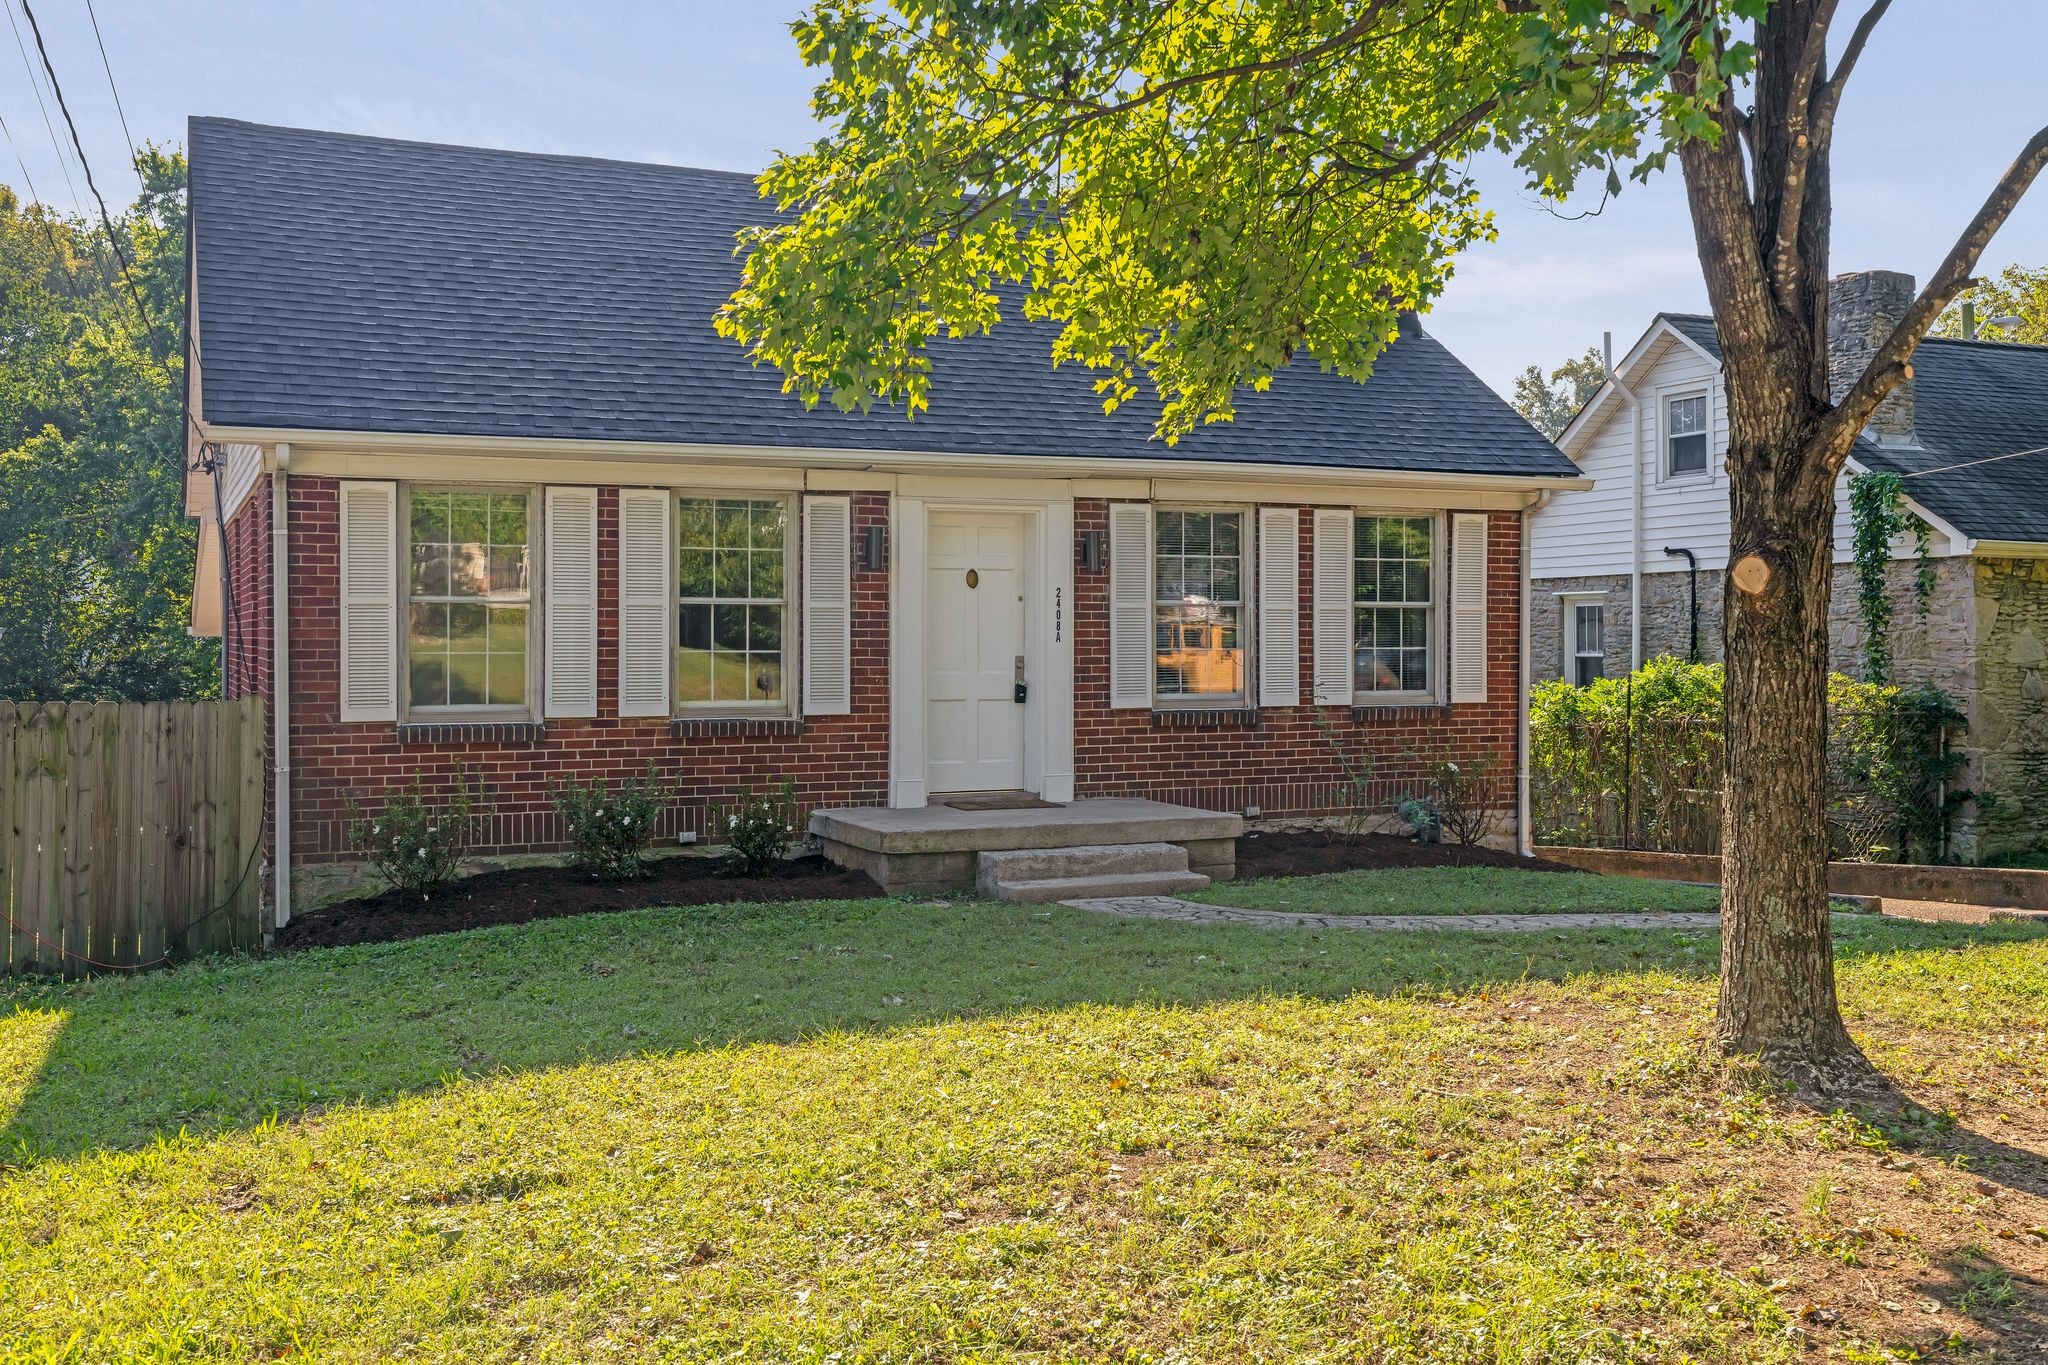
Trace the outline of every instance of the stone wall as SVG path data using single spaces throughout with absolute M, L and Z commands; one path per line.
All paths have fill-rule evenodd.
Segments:
M 1979 642 L 1972 740 L 1978 752 L 1978 787 L 1995 798 L 1979 809 L 1980 860 L 2048 850 L 2048 561 L 1984 558 L 1975 561 L 1975 628 Z
M 1606 651 L 1604 677 L 1622 677 L 1629 671 L 1629 639 L 1631 606 L 1628 575 L 1622 574 L 1532 580 L 1530 599 L 1530 653 L 1533 683 L 1564 677 L 1562 593 L 1601 592 L 1605 609 Z

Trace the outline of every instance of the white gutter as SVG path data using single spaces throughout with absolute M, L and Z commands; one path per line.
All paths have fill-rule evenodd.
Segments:
M 291 444 L 306 452 L 485 455 L 545 457 L 575 456 L 660 463 L 717 461 L 797 468 L 903 469 L 985 473 L 995 471 L 1063 478 L 1094 476 L 1158 478 L 1273 476 L 1365 485 L 1498 490 L 1508 488 L 1581 490 L 1593 487 L 1591 479 L 1556 476 L 1497 475 L 1216 460 L 1185 460 L 1164 453 L 1155 457 L 1087 457 L 1052 454 L 986 454 L 536 438 L 427 435 L 397 432 L 345 432 L 210 425 L 207 434 L 216 441 L 271 445 Z
M 1534 857 L 1530 768 L 1531 741 L 1530 697 L 1533 662 L 1530 656 L 1531 559 L 1530 518 L 1547 504 L 1553 495 L 1546 490 L 1521 514 L 1520 577 L 1518 712 L 1517 840 L 1519 853 L 1526 857 Z
M 291 457 L 289 443 L 276 443 L 272 467 L 270 560 L 272 584 L 273 646 L 271 685 L 273 816 L 273 883 L 274 929 L 286 926 L 291 918 L 290 687 L 288 609 L 289 552 L 287 475 Z

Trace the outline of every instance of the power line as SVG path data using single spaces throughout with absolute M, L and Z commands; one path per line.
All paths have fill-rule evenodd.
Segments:
M 1901 479 L 1908 479 L 1950 472 L 2005 460 L 2048 452 L 2048 445 L 2033 448 L 1911 472 L 1900 475 Z
M 13 138 L 4 116 L 0 116 L 0 133 L 14 152 L 30 197 L 30 205 L 24 208 L 22 216 L 28 218 L 34 208 L 43 211 L 32 214 L 42 225 L 53 252 L 53 269 L 64 269 L 65 254 L 57 238 L 48 207 L 41 202 L 41 197 L 35 187 L 24 156 Z
M 143 181 L 138 155 L 125 118 L 125 110 L 123 106 L 91 0 L 86 0 L 86 6 L 107 79 L 122 129 L 125 143 L 130 155 L 130 163 L 136 174 L 139 186 L 146 188 Z
M 88 185 L 95 200 L 108 241 L 121 267 L 121 273 L 153 343 L 161 343 L 161 338 L 134 276 L 131 264 L 116 232 L 104 199 L 97 187 L 90 165 L 32 9 L 27 0 L 20 0 L 22 11 L 28 21 L 54 96 L 62 113 Z M 160 355 L 168 357 L 168 346 L 162 348 Z
M 13 10 L 10 6 L 7 11 L 10 24 L 31 90 L 34 95 L 74 206 L 78 206 L 81 202 L 69 172 L 69 162 L 57 137 L 42 94 L 42 83 L 37 78 L 15 19 Z

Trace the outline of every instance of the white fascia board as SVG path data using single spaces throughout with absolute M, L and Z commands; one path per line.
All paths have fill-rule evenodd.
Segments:
M 1712 365 L 1717 373 L 1721 370 L 1720 360 L 1660 315 L 1615 366 L 1610 378 L 1560 435 L 1556 443 L 1569 456 L 1576 460 L 1580 446 L 1595 433 L 1603 422 L 1611 398 L 1623 398 L 1639 382 L 1636 373 L 1657 346 L 1668 339 L 1680 344 Z
M 1553 476 L 1483 474 L 1209 460 L 954 453 L 516 437 L 443 436 L 395 432 L 352 432 L 219 426 L 208 432 L 212 440 L 264 445 L 287 441 L 297 456 L 319 452 L 611 460 L 663 464 L 715 461 L 771 467 L 894 470 L 910 473 L 1025 474 L 1040 477 L 1208 477 L 1293 482 L 1305 478 L 1350 486 L 1411 486 L 1455 491 L 1459 489 L 1578 490 L 1592 487 L 1590 479 Z

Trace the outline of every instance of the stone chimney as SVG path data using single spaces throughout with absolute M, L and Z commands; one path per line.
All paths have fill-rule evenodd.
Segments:
M 1916 294 L 1916 281 L 1911 274 L 1880 270 L 1841 275 L 1829 282 L 1828 363 L 1831 398 L 1839 401 L 1910 306 Z M 1867 433 L 1883 444 L 1916 444 L 1914 382 L 1909 378 L 1880 404 L 1866 427 Z

